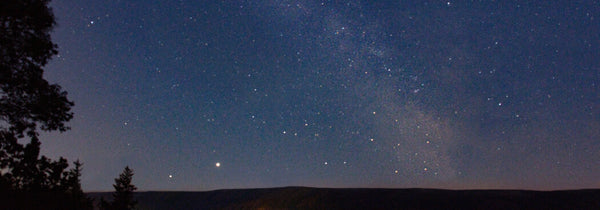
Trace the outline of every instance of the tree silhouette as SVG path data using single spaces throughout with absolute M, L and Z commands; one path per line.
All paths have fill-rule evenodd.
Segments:
M 54 15 L 48 6 L 49 0 L 2 0 L 0 4 L 0 165 L 4 176 L 11 173 L 11 169 L 17 167 L 27 168 L 32 165 L 33 157 L 37 158 L 39 151 L 38 129 L 45 131 L 65 131 L 70 128 L 64 124 L 74 116 L 70 110 L 73 103 L 67 99 L 67 94 L 58 84 L 49 84 L 43 77 L 43 67 L 53 55 L 57 54 L 56 45 L 51 41 L 49 33 L 55 25 Z M 17 138 L 30 137 L 30 143 L 24 147 L 18 143 Z M 34 173 L 34 171 L 29 171 L 25 173 Z
M 132 170 L 127 166 L 124 170 L 119 176 L 120 177 L 115 179 L 115 184 L 113 184 L 115 191 L 113 194 L 113 202 L 109 203 L 101 198 L 101 209 L 111 209 L 118 210 L 133 209 L 137 203 L 133 197 L 133 192 L 137 189 L 132 183 L 131 185 L 132 178 L 134 174 Z
M 71 196 L 72 201 L 74 209 L 88 209 L 93 207 L 93 201 L 84 194 L 81 187 L 80 180 L 82 168 L 82 163 L 78 160 L 74 162 L 74 168 L 67 172 L 62 181 L 63 190 L 68 193 L 67 194 Z
M 6 208 L 13 209 L 47 208 L 52 209 L 83 209 L 91 207 L 89 201 L 81 189 L 79 177 L 81 176 L 81 164 L 77 161 L 74 169 L 66 171 L 69 165 L 66 159 L 61 157 L 57 162 L 43 156 L 39 157 L 40 148 L 39 131 L 65 131 L 70 128 L 64 124 L 74 116 L 71 110 L 73 103 L 67 99 L 67 94 L 59 85 L 48 83 L 43 77 L 43 66 L 47 64 L 50 58 L 57 54 L 57 46 L 51 41 L 50 32 L 56 24 L 52 10 L 48 6 L 49 0 L 1 0 L 0 5 L 0 203 L 7 204 Z M 24 139 L 29 138 L 29 143 Z
M 46 131 L 60 130 L 65 132 L 68 128 L 64 123 L 74 117 L 70 109 L 73 103 L 67 99 L 67 94 L 58 84 L 49 84 L 43 77 L 43 67 L 53 55 L 57 54 L 57 46 L 50 39 L 50 32 L 55 24 L 54 16 L 51 9 L 47 5 L 50 0 L 2 0 L 0 4 L 0 118 L 4 123 L 0 124 L 3 132 L 8 132 L 20 138 L 26 135 L 30 137 L 38 136 L 37 128 Z

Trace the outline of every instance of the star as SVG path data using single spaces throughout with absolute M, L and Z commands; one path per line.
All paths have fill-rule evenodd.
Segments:
M 220 1 L 205 3 L 164 3 L 165 9 L 148 12 L 113 1 L 93 14 L 86 4 L 78 5 L 75 11 L 65 2 L 53 2 L 59 26 L 53 36 L 60 53 L 44 73 L 63 87 L 75 104 L 72 129 L 63 142 L 58 135 L 50 135 L 41 148 L 51 156 L 81 156 L 89 169 L 101 171 L 103 180 L 113 178 L 110 168 L 123 162 L 119 157 L 130 157 L 144 190 L 160 189 L 167 180 L 171 191 L 200 186 L 213 189 L 236 187 L 240 182 L 259 187 L 296 184 L 287 180 L 303 180 L 302 185 L 319 185 L 324 179 L 314 169 L 331 170 L 326 179 L 341 178 L 349 182 L 335 182 L 337 187 L 366 186 L 370 180 L 391 187 L 402 187 L 415 183 L 416 187 L 469 187 L 491 177 L 507 187 L 568 187 L 597 186 L 598 170 L 588 170 L 599 159 L 593 152 L 597 150 L 598 110 L 598 59 L 592 59 L 600 50 L 594 31 L 593 11 L 566 0 L 551 5 L 572 11 L 565 15 L 537 1 L 519 6 L 508 3 L 479 1 L 471 7 L 449 0 L 433 4 L 335 3 L 307 4 L 296 10 L 266 0 L 243 5 L 243 16 L 261 18 L 239 18 L 239 6 Z M 85 190 L 107 190 L 111 185 L 83 179 Z M 170 13 L 184 6 L 203 10 L 193 14 Z M 122 25 L 117 36 L 102 36 L 113 32 L 107 25 Z M 195 171 L 212 167 L 213 172 L 194 177 Z M 98 48 L 98 37 L 115 46 Z M 172 171 L 185 178 L 185 182 L 176 183 Z M 94 58 L 91 66 L 78 53 Z M 157 167 L 146 162 L 154 159 L 162 160 Z M 251 172 L 222 175 L 230 170 Z M 512 174 L 522 174 L 525 178 L 515 181 Z M 446 182 L 438 186 L 434 174 Z M 139 3 L 140 8 L 156 8 L 145 3 Z M 461 9 L 463 15 L 456 15 L 453 8 Z M 532 166 L 539 167 L 539 172 L 529 172 Z M 549 176 L 545 179 L 535 179 L 537 174 Z M 221 170 L 221 160 L 230 162 Z M 147 175 L 159 169 L 158 177 Z M 89 16 L 110 13 L 110 17 Z M 332 173 L 342 167 L 344 174 Z M 76 137 L 86 137 L 84 141 L 76 141 Z M 261 177 L 266 169 L 270 177 Z

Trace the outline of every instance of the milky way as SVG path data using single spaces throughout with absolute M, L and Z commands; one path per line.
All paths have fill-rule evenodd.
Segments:
M 57 0 L 52 3 L 58 24 L 52 38 L 59 46 L 59 53 L 46 68 L 46 78 L 64 87 L 76 105 L 70 131 L 42 135 L 42 152 L 52 157 L 63 156 L 84 161 L 83 186 L 86 191 L 109 190 L 114 177 L 128 164 L 135 171 L 134 182 L 141 190 L 199 190 L 288 186 L 345 187 L 385 187 L 569 189 L 600 187 L 600 155 L 600 96 L 599 91 L 600 73 L 600 5 L 591 1 L 563 2 L 530 1 L 526 3 L 485 1 L 452 2 L 432 1 L 396 2 L 338 1 L 173 1 L 115 2 Z

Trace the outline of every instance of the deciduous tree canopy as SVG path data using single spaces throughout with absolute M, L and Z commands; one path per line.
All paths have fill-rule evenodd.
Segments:
M 0 4 L 0 191 L 1 203 L 6 204 L 8 209 L 25 209 L 38 208 L 61 209 L 82 209 L 91 208 L 91 202 L 83 193 L 80 185 L 81 165 L 79 161 L 75 162 L 75 168 L 67 170 L 69 165 L 66 159 L 61 157 L 57 162 L 39 155 L 40 151 L 39 130 L 46 131 L 66 131 L 69 127 L 64 124 L 74 116 L 71 110 L 73 103 L 67 99 L 67 92 L 63 91 L 59 85 L 50 83 L 43 78 L 43 66 L 47 64 L 50 58 L 57 54 L 57 45 L 51 41 L 50 33 L 55 24 L 55 20 L 52 11 L 48 6 L 49 0 L 2 0 Z M 27 137 L 31 140 L 25 145 L 21 144 L 19 140 Z
M 70 110 L 74 103 L 67 99 L 67 94 L 59 85 L 48 83 L 43 77 L 43 67 L 57 52 L 57 45 L 50 40 L 50 32 L 55 24 L 54 16 L 51 9 L 47 5 L 49 0 L 5 0 L 0 2 L 0 128 L 2 133 L 9 133 L 21 138 L 25 135 L 33 137 L 38 135 L 37 129 L 48 131 L 58 130 L 65 131 L 69 128 L 64 124 L 74 116 Z

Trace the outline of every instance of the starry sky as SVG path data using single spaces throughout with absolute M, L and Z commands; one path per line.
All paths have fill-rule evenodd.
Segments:
M 359 1 L 263 0 L 259 1 L 75 0 L 55 0 L 51 3 L 58 24 L 52 34 L 60 52 L 45 69 L 45 77 L 51 82 L 61 84 L 75 103 L 71 130 L 64 133 L 44 133 L 41 137 L 43 154 L 53 158 L 63 156 L 71 160 L 80 159 L 84 164 L 82 184 L 85 191 L 111 191 L 114 178 L 128 165 L 135 171 L 133 183 L 141 190 L 202 190 L 291 186 L 480 189 L 534 189 L 538 190 L 600 188 L 600 2 L 591 0 L 571 1 Z

